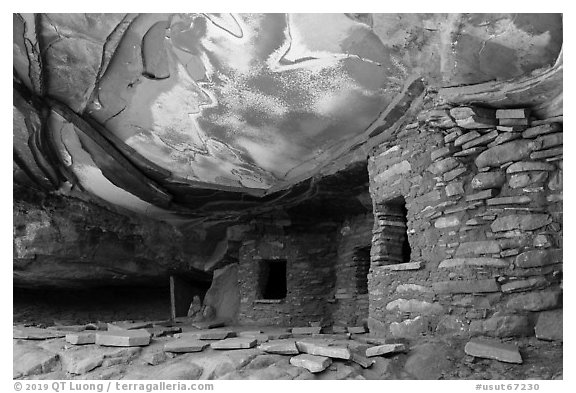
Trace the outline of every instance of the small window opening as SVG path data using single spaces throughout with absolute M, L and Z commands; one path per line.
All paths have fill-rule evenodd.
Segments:
M 260 299 L 268 299 L 275 300 L 284 299 L 287 293 L 286 266 L 286 260 L 261 260 L 259 268 L 259 289 Z
M 385 234 L 384 238 L 386 242 L 391 238 L 388 260 L 388 264 L 403 263 L 411 262 L 411 249 L 408 238 L 407 231 L 407 211 L 405 199 L 402 197 L 397 197 L 382 204 L 377 207 L 377 215 L 383 229 L 382 233 Z

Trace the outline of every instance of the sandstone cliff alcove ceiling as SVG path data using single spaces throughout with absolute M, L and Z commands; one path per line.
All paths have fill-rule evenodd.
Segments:
M 555 63 L 562 46 L 561 16 L 557 14 L 63 14 L 14 14 L 15 136 L 15 161 L 34 182 L 68 193 L 70 187 L 119 207 L 164 218 L 177 214 L 185 216 L 203 207 L 207 211 L 241 209 L 280 199 L 287 200 L 310 191 L 310 179 L 398 121 L 428 86 L 446 87 L 519 77 Z

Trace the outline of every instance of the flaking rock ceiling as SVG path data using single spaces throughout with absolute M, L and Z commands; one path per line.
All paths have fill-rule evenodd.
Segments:
M 423 86 L 451 86 L 518 77 L 555 63 L 562 46 L 562 19 L 559 14 L 83 14 L 14 14 L 14 56 L 15 86 L 14 126 L 15 162 L 31 180 L 64 190 L 66 184 L 118 206 L 159 216 L 195 208 L 194 194 L 209 199 L 217 197 L 203 191 L 210 190 L 260 196 L 289 188 L 314 174 L 372 134 L 366 132 L 397 104 L 412 97 L 407 93 L 417 80 Z

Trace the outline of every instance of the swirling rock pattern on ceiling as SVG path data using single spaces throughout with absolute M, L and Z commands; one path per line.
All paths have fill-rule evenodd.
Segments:
M 61 183 L 64 178 L 88 193 L 113 204 L 149 214 L 177 211 L 172 199 L 198 189 L 216 189 L 239 192 L 269 191 L 292 186 L 337 158 L 334 153 L 345 151 L 351 140 L 361 138 L 378 117 L 397 102 L 410 82 L 418 78 L 433 86 L 469 84 L 521 76 L 554 63 L 562 46 L 561 15 L 503 14 L 145 14 L 14 14 L 14 76 L 30 97 L 39 97 L 48 112 L 24 103 L 14 106 L 15 140 L 18 132 L 33 134 L 35 129 L 47 128 L 43 135 L 49 140 L 32 156 L 47 155 L 43 177 L 57 166 L 51 183 Z M 26 164 L 23 152 L 18 162 Z

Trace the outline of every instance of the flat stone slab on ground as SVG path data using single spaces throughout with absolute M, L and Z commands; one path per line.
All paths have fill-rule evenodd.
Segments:
M 290 364 L 297 367 L 301 367 L 306 369 L 312 373 L 316 373 L 324 371 L 326 368 L 332 364 L 332 360 L 328 357 L 311 355 L 309 354 L 302 354 L 295 356 L 290 359 Z
M 25 376 L 36 375 L 50 372 L 59 366 L 59 356 L 56 354 L 45 350 L 36 346 L 23 345 L 15 344 L 13 347 L 13 377 L 15 378 Z
M 222 340 L 230 337 L 234 337 L 236 333 L 231 330 L 219 329 L 205 329 L 201 330 L 184 332 L 174 336 L 179 337 L 185 337 L 192 338 L 200 340 Z
M 74 345 L 95 344 L 95 332 L 80 332 L 76 333 L 70 333 L 66 335 L 66 342 L 67 342 Z
M 157 325 L 152 326 L 144 329 L 147 331 L 153 336 L 151 337 L 161 337 L 170 334 L 178 333 L 181 332 L 181 328 L 177 327 L 165 327 Z
M 299 350 L 296 346 L 295 340 L 285 339 L 280 340 L 271 340 L 258 346 L 258 350 L 259 349 L 265 352 L 273 354 L 288 355 L 295 355 L 299 354 Z
M 154 366 L 159 364 L 162 363 L 168 359 L 166 353 L 162 352 L 158 351 L 160 352 L 153 352 L 145 354 L 142 356 L 142 360 L 148 364 Z
M 292 334 L 288 332 L 282 331 L 265 331 L 265 334 L 268 336 L 269 340 L 273 340 L 286 339 L 292 337 Z
M 348 333 L 340 334 L 336 333 L 332 334 L 319 333 L 321 334 L 313 334 L 309 336 L 312 338 L 320 339 L 335 340 L 349 340 L 351 336 L 352 335 Z
M 86 373 L 102 365 L 104 358 L 104 354 L 96 354 L 92 353 L 88 355 L 82 353 L 78 353 L 73 356 L 63 361 L 63 367 L 68 373 L 77 375 L 81 375 Z
M 230 338 L 219 341 L 213 342 L 210 344 L 211 348 L 216 349 L 246 349 L 255 347 L 258 341 L 254 338 L 248 337 L 237 337 L 235 338 Z
M 321 327 L 295 327 L 291 329 L 291 333 L 294 334 L 317 334 L 321 333 Z
M 518 349 L 515 345 L 503 343 L 499 341 L 480 338 L 476 338 L 469 341 L 465 346 L 464 350 L 466 354 L 476 357 L 498 360 L 504 362 L 521 364 L 523 361 Z
M 367 357 L 353 351 L 352 350 L 351 356 L 351 360 L 359 365 L 364 368 L 368 368 L 372 366 L 375 362 L 375 361 L 376 360 L 367 358 Z
M 387 344 L 386 339 L 378 337 L 374 337 L 367 335 L 364 335 L 360 336 L 354 336 L 353 339 L 361 343 L 363 343 L 373 345 L 382 345 Z
M 208 329 L 221 327 L 225 326 L 225 321 L 221 320 L 214 320 L 212 321 L 192 322 L 191 325 L 199 329 Z
M 406 352 L 406 346 L 403 344 L 383 344 L 366 349 L 366 357 L 380 356 L 402 352 Z
M 38 340 L 42 340 L 56 338 L 61 338 L 66 336 L 66 332 L 62 332 L 54 330 L 38 328 L 34 327 L 14 326 L 13 329 L 13 339 Z
M 149 345 L 151 336 L 150 333 L 143 329 L 138 329 L 134 330 L 122 330 L 114 331 L 96 332 L 96 338 L 95 342 L 97 345 L 108 346 L 122 346 L 126 347 L 137 346 L 144 346 Z
M 257 344 L 261 344 L 267 342 L 269 339 L 268 335 L 262 333 L 244 332 L 239 332 L 236 334 L 240 337 L 244 337 L 253 338 L 257 340 Z
M 165 352 L 182 353 L 195 352 L 199 352 L 203 350 L 210 345 L 208 342 L 195 339 L 188 337 L 178 338 L 165 344 L 164 349 Z
M 144 321 L 135 321 L 137 322 L 129 321 L 119 321 L 117 322 L 112 322 L 107 324 L 108 331 L 128 330 L 132 330 L 148 328 L 152 328 L 152 323 Z
M 332 346 L 328 345 L 323 342 L 303 341 L 296 341 L 296 345 L 299 351 L 312 355 L 324 356 L 332 358 L 343 359 L 348 360 L 351 358 L 351 354 L 350 350 L 346 347 Z

